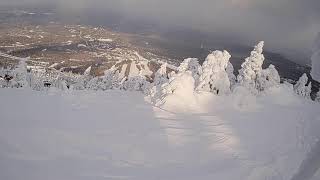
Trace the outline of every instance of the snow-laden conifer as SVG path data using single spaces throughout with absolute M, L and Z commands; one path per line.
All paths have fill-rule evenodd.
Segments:
M 243 86 L 252 91 L 256 91 L 256 82 L 259 74 L 260 75 L 262 71 L 262 66 L 265 59 L 264 55 L 262 54 L 263 52 L 264 42 L 262 41 L 255 46 L 253 51 L 251 52 L 250 56 L 246 58 L 244 63 L 241 65 L 241 69 L 239 70 L 239 74 L 237 78 L 238 83 L 242 86 Z
M 228 74 L 226 70 L 229 63 L 229 58 L 230 60 L 231 56 L 227 51 L 215 51 L 210 54 L 207 57 L 205 61 L 202 66 L 202 70 L 201 74 L 199 78 L 199 83 L 196 88 L 198 91 L 202 91 L 213 92 L 217 94 L 225 94 L 230 92 L 230 82 Z
M 310 98 L 311 90 L 311 83 L 308 82 L 308 78 L 306 74 L 304 73 L 299 79 L 295 85 L 294 86 L 294 90 L 297 94 L 306 98 Z

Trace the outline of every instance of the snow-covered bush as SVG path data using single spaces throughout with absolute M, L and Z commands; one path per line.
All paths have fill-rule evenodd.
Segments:
M 306 98 L 310 98 L 311 90 L 311 83 L 308 83 L 308 78 L 306 74 L 304 73 L 299 79 L 295 85 L 294 86 L 294 90 L 297 94 Z
M 237 78 L 238 83 L 242 86 L 246 87 L 248 89 L 253 92 L 256 92 L 256 83 L 258 75 L 261 74 L 262 68 L 263 63 L 265 59 L 264 55 L 262 54 L 263 52 L 264 42 L 262 41 L 255 46 L 253 51 L 251 53 L 250 57 L 246 58 L 244 63 L 241 65 L 241 69 L 239 70 L 239 74 Z
M 182 62 L 178 68 L 178 72 L 184 72 L 189 71 L 191 72 L 193 77 L 196 82 L 197 85 L 199 83 L 197 82 L 199 79 L 200 75 L 202 71 L 201 66 L 199 63 L 197 58 L 188 58 L 186 59 Z
M 256 83 L 256 87 L 259 91 L 263 91 L 268 89 L 272 87 L 278 86 L 280 83 L 280 78 L 279 74 L 274 65 L 270 65 L 267 69 L 263 69 L 260 74 L 258 74 Z
M 202 66 L 202 70 L 201 74 L 199 78 L 199 84 L 198 84 L 196 89 L 199 91 L 204 91 L 213 92 L 216 94 L 225 94 L 230 92 L 230 82 L 228 74 L 226 70 L 229 63 L 229 58 L 230 60 L 231 56 L 227 51 L 215 51 L 208 55 L 208 56 Z

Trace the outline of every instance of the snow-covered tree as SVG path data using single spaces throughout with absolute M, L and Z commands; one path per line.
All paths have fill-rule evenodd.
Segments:
M 2 88 L 6 86 L 6 82 L 4 78 L 4 74 L 2 73 L 1 72 L 1 68 L 0 70 L 0 88 Z
M 19 87 L 17 88 L 23 87 L 27 87 L 29 86 L 28 79 L 28 75 L 27 68 L 26 59 L 21 59 L 17 67 L 14 71 L 14 75 L 12 85 L 14 87 Z
M 65 80 L 61 79 L 57 81 L 55 85 L 55 87 L 63 91 L 66 91 L 70 89 L 70 86 Z
M 270 65 L 267 69 L 264 69 L 258 74 L 256 82 L 256 87 L 259 91 L 263 91 L 272 87 L 278 86 L 280 83 L 280 78 L 279 74 L 274 65 Z
M 178 73 L 170 78 L 168 82 L 162 85 L 161 89 L 161 93 L 158 94 L 158 96 L 154 97 L 153 101 L 155 105 L 159 106 L 165 103 L 167 97 L 171 95 L 175 95 L 176 96 L 181 97 L 180 100 L 184 99 L 192 98 L 195 88 L 195 81 L 194 79 L 191 71 L 184 71 L 186 72 L 182 72 Z
M 192 75 L 194 78 L 196 82 L 196 84 L 198 84 L 197 80 L 198 81 L 202 70 L 197 58 L 188 58 L 186 59 L 182 62 L 178 68 L 178 72 L 182 72 L 191 71 Z
M 231 84 L 231 86 L 235 85 L 236 81 L 236 76 L 234 74 L 234 68 L 232 64 L 230 63 L 232 62 L 229 62 L 227 67 L 226 70 L 227 73 Z
M 294 86 L 294 90 L 297 94 L 302 96 L 306 98 L 310 98 L 311 90 L 311 83 L 308 83 L 308 78 L 306 74 L 304 73 L 297 82 Z
M 169 80 L 167 72 L 167 63 L 165 63 L 161 65 L 161 66 L 155 74 L 155 75 L 152 86 L 149 91 L 149 93 L 153 101 L 159 98 L 160 95 L 161 97 L 162 86 L 168 82 Z M 175 76 L 175 75 L 170 73 L 170 76 Z
M 313 50 L 313 54 L 311 58 L 312 60 L 312 67 L 311 74 L 313 78 L 314 80 L 315 78 L 315 80 L 320 82 L 320 33 L 319 33 L 317 38 L 316 39 L 315 44 Z
M 202 66 L 202 72 L 199 78 L 199 84 L 198 84 L 196 89 L 199 91 L 204 91 L 213 92 L 217 94 L 222 94 L 229 93 L 230 91 L 230 82 L 228 74 L 226 70 L 229 63 L 229 58 L 230 60 L 231 56 L 227 51 L 215 51 L 208 55 L 208 56 Z
M 102 80 L 102 78 L 100 77 L 94 77 L 96 78 L 92 78 L 86 85 L 87 90 L 88 89 L 95 90 L 99 90 L 100 86 L 99 88 L 99 84 Z
M 147 93 L 149 86 L 150 83 L 148 82 L 147 81 L 145 76 L 143 75 L 142 74 L 141 70 L 138 76 L 130 77 L 125 81 L 120 84 L 123 84 L 122 88 L 125 90 L 134 91 L 141 91 L 145 93 Z
M 90 80 L 86 85 L 87 89 L 100 90 L 117 89 L 119 86 L 120 82 L 119 76 L 119 72 L 115 66 L 112 67 L 104 72 L 104 76 L 98 77 L 96 77 Z
M 246 58 L 244 63 L 241 65 L 241 69 L 239 70 L 239 74 L 237 78 L 238 82 L 241 86 L 243 86 L 252 91 L 255 91 L 256 83 L 257 78 L 260 73 L 261 75 L 262 70 L 262 66 L 265 59 L 264 55 L 262 54 L 263 52 L 264 42 L 262 41 L 255 46 L 253 51 L 251 53 L 250 57 Z
M 167 66 L 167 63 L 163 63 L 165 64 L 162 64 L 160 68 L 159 68 L 155 74 L 154 81 L 153 79 L 153 84 L 154 86 L 158 86 L 163 84 L 167 82 L 168 82 Z
M 42 91 L 44 88 L 44 84 L 42 79 L 38 77 L 36 77 L 32 82 L 31 87 L 32 89 L 38 91 Z
M 82 78 L 77 78 L 81 81 L 78 81 L 84 89 L 88 86 L 87 85 L 93 77 L 91 74 L 92 66 L 89 66 L 84 72 L 83 76 L 80 77 Z
M 11 71 L 8 69 L 1 68 L 0 71 L 0 88 L 9 87 L 11 87 L 10 81 L 9 83 L 8 80 L 13 78 L 13 74 L 12 71 Z
M 320 89 L 319 92 L 318 92 L 316 97 L 315 100 L 319 102 L 320 102 Z

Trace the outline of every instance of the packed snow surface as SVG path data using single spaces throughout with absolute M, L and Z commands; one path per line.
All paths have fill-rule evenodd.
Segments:
M 0 179 L 7 180 L 82 180 L 122 179 L 145 180 L 156 179 L 179 180 L 259 180 L 263 179 L 288 180 L 294 175 L 319 136 L 319 104 L 303 98 L 287 90 L 285 85 L 272 89 L 257 98 L 239 87 L 231 96 L 217 96 L 211 93 L 188 94 L 188 98 L 181 98 L 172 96 L 160 107 L 155 107 L 150 104 L 148 99 L 138 92 L 127 92 L 114 90 L 108 91 L 72 91 L 66 92 L 50 89 L 46 91 L 39 92 L 26 89 L 0 89 Z M 314 180 L 320 178 L 319 171 Z

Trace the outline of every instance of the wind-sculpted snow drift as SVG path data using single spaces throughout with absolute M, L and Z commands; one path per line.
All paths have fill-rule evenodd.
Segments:
M 261 42 L 254 49 L 244 63 L 237 78 L 233 75 L 232 66 L 229 61 L 230 55 L 227 51 L 215 51 L 207 57 L 203 65 L 199 64 L 197 59 L 186 59 L 176 71 L 168 72 L 165 62 L 156 73 L 152 81 L 147 81 L 142 74 L 136 77 L 118 79 L 118 72 L 113 68 L 106 71 L 103 77 L 90 77 L 88 72 L 82 76 L 69 76 L 61 74 L 43 77 L 24 69 L 25 63 L 21 62 L 18 69 L 8 74 L 14 78 L 9 81 L 3 78 L 2 87 L 25 87 L 23 88 L 0 88 L 0 179 L 13 180 L 22 179 L 27 180 L 58 179 L 62 180 L 97 179 L 131 179 L 135 180 L 164 179 L 177 180 L 214 179 L 233 180 L 290 179 L 295 175 L 320 136 L 319 131 L 320 126 L 319 103 L 310 99 L 309 84 L 305 75 L 294 86 L 286 82 L 282 83 L 275 67 L 261 68 L 264 58 L 262 53 L 263 43 Z M 314 172 L 312 180 L 320 179 L 320 172 Z M 43 87 L 41 81 L 48 80 L 52 85 Z

